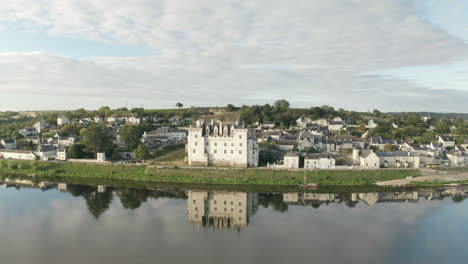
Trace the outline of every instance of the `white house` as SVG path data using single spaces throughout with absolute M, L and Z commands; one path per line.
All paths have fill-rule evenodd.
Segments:
M 309 154 L 305 156 L 304 163 L 304 168 L 307 169 L 334 169 L 335 167 L 335 158 L 330 155 L 326 154 Z
M 368 126 L 367 124 L 366 128 L 371 129 L 376 128 L 378 126 L 374 121 L 373 119 L 372 119 L 368 121 Z
M 127 118 L 126 117 L 126 122 L 129 124 L 135 125 L 139 125 L 141 122 L 141 118 L 140 118 L 137 116 L 135 115 L 133 115 L 131 116 Z
M 35 153 L 39 158 L 41 160 L 47 160 L 54 159 L 56 156 L 57 152 L 54 146 L 49 144 L 43 144 L 39 146 L 37 151 Z
M 246 167 L 254 167 L 258 166 L 259 154 L 259 146 L 256 139 L 252 138 L 250 131 L 238 122 L 214 122 L 213 120 L 209 123 L 199 120 L 194 128 L 191 126 L 188 130 L 188 139 L 187 148 L 189 165 L 194 166 L 223 166 Z
M 452 150 L 448 152 L 447 151 L 446 155 L 452 165 L 457 166 L 463 166 L 467 164 L 468 164 L 468 156 L 465 152 L 457 150 Z
M 284 162 L 283 164 L 285 168 L 299 168 L 300 164 L 300 158 L 299 154 L 291 152 L 288 152 L 284 157 Z
M 65 149 L 61 149 L 63 150 L 58 150 L 57 152 L 56 159 L 58 160 L 62 160 L 64 161 L 68 159 L 67 150 Z
M 70 121 L 66 116 L 62 115 L 61 115 L 57 117 L 57 124 L 58 126 L 62 126 L 66 124 L 70 123 Z
M 15 150 L 16 148 L 16 141 L 12 139 L 4 139 L 0 142 L 3 147 L 7 150 Z
M 455 145 L 455 139 L 453 137 L 449 136 L 440 135 L 439 138 L 439 143 L 440 143 L 445 147 L 454 147 Z
M 413 153 L 407 152 L 371 152 L 366 155 L 360 158 L 360 167 L 368 169 L 388 168 L 392 167 L 399 168 L 420 168 L 420 159 L 419 155 Z
M 0 148 L 0 158 L 9 159 L 29 160 L 34 160 L 36 159 L 36 155 L 31 151 L 19 150 L 1 150 Z
M 306 128 L 310 123 L 311 125 L 311 119 L 307 118 L 306 118 L 301 117 L 296 120 L 296 125 L 299 127 Z
M 328 130 L 331 131 L 337 132 L 343 130 L 344 128 L 344 123 L 341 121 L 330 121 L 328 124 Z

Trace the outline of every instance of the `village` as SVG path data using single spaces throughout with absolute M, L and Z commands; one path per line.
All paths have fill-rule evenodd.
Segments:
M 18 129 L 15 133 L 15 138 L 0 138 L 0 158 L 15 160 L 35 160 L 61 162 L 110 163 L 151 163 L 151 158 L 167 149 L 178 149 L 176 166 L 187 167 L 263 167 L 271 169 L 337 170 L 351 169 L 413 168 L 448 166 L 466 166 L 468 162 L 468 140 L 455 135 L 456 127 L 452 126 L 449 133 L 438 134 L 429 142 L 421 143 L 412 138 L 390 139 L 378 134 L 380 123 L 371 117 L 365 121 L 354 122 L 339 112 L 319 118 L 300 116 L 287 126 L 274 121 L 246 122 L 242 117 L 249 119 L 242 111 L 234 111 L 229 107 L 206 109 L 203 114 L 181 115 L 171 115 L 164 117 L 150 116 L 142 109 L 123 114 L 107 113 L 94 116 L 82 109 L 82 118 L 73 118 L 64 114 L 57 114 L 56 119 L 39 117 L 31 118 L 37 121 L 29 126 Z M 426 125 L 424 129 L 434 134 L 437 129 L 429 116 L 419 116 L 419 122 Z M 390 124 L 391 128 L 396 130 L 399 126 L 395 122 Z M 360 134 L 354 132 L 358 129 L 364 132 Z

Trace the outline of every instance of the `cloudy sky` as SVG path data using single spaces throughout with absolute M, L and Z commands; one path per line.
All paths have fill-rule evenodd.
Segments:
M 467 112 L 468 92 L 468 15 L 468 1 L 452 0 L 236 0 L 16 0 L 3 2 L 0 8 L 0 110 L 75 109 L 81 107 L 93 109 L 103 105 L 118 107 L 172 108 L 178 101 L 187 106 L 222 106 L 232 102 L 237 105 L 272 103 L 275 99 L 286 98 L 296 107 L 306 107 L 326 104 L 347 109 L 365 111 L 376 108 L 386 111 L 422 111 Z

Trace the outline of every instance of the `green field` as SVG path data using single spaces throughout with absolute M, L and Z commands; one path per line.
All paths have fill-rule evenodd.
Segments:
M 115 179 L 172 183 L 222 184 L 259 185 L 294 185 L 312 182 L 324 185 L 355 185 L 372 184 L 376 182 L 404 178 L 408 176 L 419 176 L 420 172 L 416 170 L 376 170 L 372 171 L 366 170 L 361 171 L 339 170 L 299 171 L 275 170 L 256 168 L 242 169 L 220 168 L 159 168 L 141 165 L 121 165 L 113 164 L 109 165 L 43 162 L 35 161 L 22 161 L 0 160 L 0 176 L 18 176 L 61 177 L 107 179 Z

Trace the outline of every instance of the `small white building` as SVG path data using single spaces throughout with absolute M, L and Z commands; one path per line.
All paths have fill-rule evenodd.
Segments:
M 29 160 L 34 160 L 36 159 L 36 155 L 31 151 L 21 150 L 1 150 L 0 148 L 0 158 L 7 159 Z
M 70 121 L 66 116 L 62 115 L 61 115 L 57 117 L 57 124 L 58 126 L 62 126 L 66 124 L 70 123 Z
M 68 158 L 67 154 L 67 150 L 65 149 L 61 150 L 58 150 L 57 152 L 56 159 L 59 160 L 66 161 Z
M 97 154 L 97 162 L 101 163 L 106 161 L 106 156 L 104 152 L 100 152 L 98 153 Z
M 439 138 L 439 143 L 440 143 L 445 147 L 454 147 L 455 145 L 455 140 L 452 136 L 448 136 L 440 135 Z
M 284 157 L 284 162 L 283 164 L 285 168 L 299 168 L 300 164 L 300 158 L 299 154 L 291 152 L 288 152 Z
M 335 158 L 330 155 L 326 154 L 309 154 L 305 156 L 304 163 L 304 168 L 307 169 L 334 169 L 335 167 Z
M 372 118 L 371 120 L 369 120 L 367 125 L 366 128 L 371 129 L 376 128 L 378 126 L 377 122 L 376 124 Z
M 420 168 L 420 157 L 418 154 L 409 152 L 371 152 L 364 156 L 360 157 L 360 167 L 367 169 L 392 168 Z
M 57 152 L 54 146 L 49 144 L 43 144 L 39 146 L 37 151 L 35 153 L 39 158 L 41 160 L 46 160 L 55 159 L 57 154 Z
M 0 140 L 2 141 L 0 142 L 3 147 L 7 150 L 15 150 L 16 148 L 16 141 L 12 139 L 2 139 L 4 140 Z

